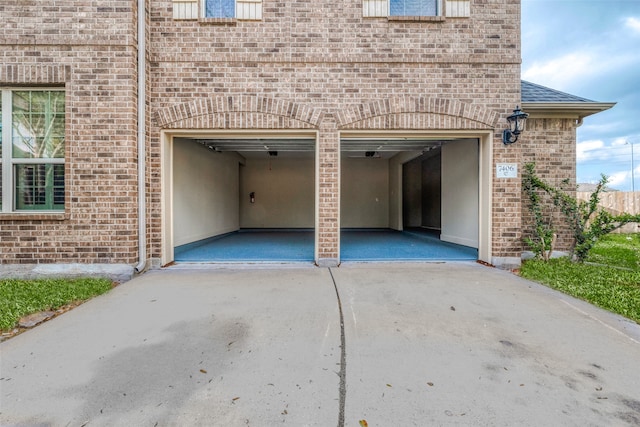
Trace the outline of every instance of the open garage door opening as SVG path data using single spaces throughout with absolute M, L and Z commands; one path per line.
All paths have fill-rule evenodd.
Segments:
M 394 260 L 407 261 L 430 260 L 477 260 L 479 243 L 479 140 L 456 138 L 373 138 L 354 137 L 341 139 L 341 260 L 346 261 L 375 261 Z
M 315 138 L 309 138 L 240 137 L 226 138 L 185 138 L 173 140 L 173 213 L 172 218 L 174 261 L 179 262 L 314 262 L 315 193 Z

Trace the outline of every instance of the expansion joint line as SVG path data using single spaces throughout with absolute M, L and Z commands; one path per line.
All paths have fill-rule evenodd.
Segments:
M 345 419 L 346 384 L 346 345 L 343 310 L 337 285 L 334 277 L 331 268 L 328 268 L 335 290 L 338 304 L 340 319 L 341 354 L 340 361 L 340 369 L 339 376 L 340 380 L 339 391 L 339 402 L 338 427 L 344 427 Z

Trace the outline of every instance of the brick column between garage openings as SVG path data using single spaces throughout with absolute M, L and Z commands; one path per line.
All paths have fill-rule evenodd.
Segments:
M 330 114 L 326 114 L 321 121 L 319 129 L 317 155 L 317 204 L 316 263 L 321 267 L 337 266 L 339 262 L 340 228 L 339 218 L 340 206 L 340 157 L 339 134 L 334 116 Z

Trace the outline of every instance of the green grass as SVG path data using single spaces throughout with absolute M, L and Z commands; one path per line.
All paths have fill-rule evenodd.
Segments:
M 605 309 L 626 317 L 640 324 L 640 270 L 631 270 L 599 265 L 572 263 L 565 257 L 544 262 L 540 260 L 529 260 L 523 263 L 520 276 L 539 282 Z
M 640 233 L 632 234 L 609 234 L 600 239 L 592 249 L 588 255 L 587 262 L 595 263 L 633 269 L 640 270 Z
M 83 301 L 104 293 L 112 288 L 112 282 L 107 279 L 45 279 L 43 280 L 0 280 L 0 330 L 8 330 L 16 326 L 19 319 L 26 315 L 45 310 L 54 310 L 71 303 Z

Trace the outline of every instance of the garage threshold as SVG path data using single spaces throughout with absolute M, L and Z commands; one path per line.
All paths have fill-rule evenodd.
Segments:
M 314 262 L 314 229 L 241 229 L 241 230 L 183 245 L 175 248 L 175 263 L 229 263 L 234 264 L 271 263 L 280 264 L 285 263 L 306 264 Z M 422 229 L 412 229 L 404 231 L 398 231 L 387 229 L 342 229 L 341 234 L 341 261 L 347 262 L 432 261 L 474 261 L 478 259 L 477 249 L 440 241 L 437 235 Z

